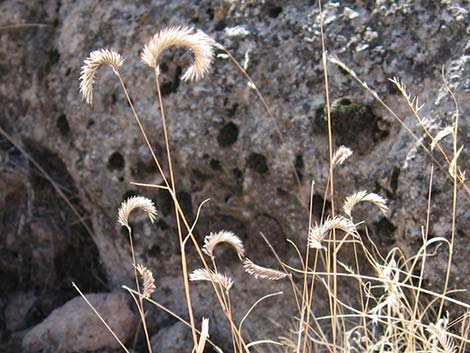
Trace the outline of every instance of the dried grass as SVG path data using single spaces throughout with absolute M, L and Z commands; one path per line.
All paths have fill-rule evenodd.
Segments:
M 190 281 L 207 281 L 215 283 L 222 286 L 226 291 L 229 291 L 233 285 L 233 280 L 229 276 L 211 271 L 204 268 L 200 268 L 193 271 L 189 276 Z
M 388 212 L 388 207 L 384 198 L 377 194 L 373 193 L 369 193 L 366 191 L 360 191 L 351 195 L 346 198 L 343 207 L 343 212 L 350 217 L 353 209 L 358 203 L 363 202 L 369 202 L 377 206 L 386 217 Z
M 319 224 L 315 224 L 310 230 L 309 235 L 309 245 L 311 248 L 322 249 L 322 242 L 334 228 L 336 230 L 341 230 L 348 234 L 356 232 L 356 227 L 350 220 L 345 218 L 341 216 L 335 216 L 333 219 L 328 217 L 325 221 Z
M 245 258 L 242 263 L 244 268 L 246 272 L 255 277 L 255 278 L 266 279 L 274 281 L 282 279 L 288 276 L 287 273 L 257 265 L 247 258 Z
M 147 65 L 159 71 L 158 60 L 163 51 L 174 46 L 181 46 L 188 47 L 194 54 L 194 61 L 181 78 L 186 81 L 194 81 L 203 77 L 209 69 L 213 59 L 213 51 L 212 47 L 214 41 L 202 31 L 195 31 L 191 28 L 185 27 L 169 27 L 155 34 L 149 42 L 145 45 L 140 59 Z
M 158 213 L 154 204 L 150 199 L 140 196 L 133 196 L 122 202 L 122 203 L 118 211 L 118 222 L 123 226 L 129 227 L 129 217 L 132 212 L 137 209 L 140 209 L 146 212 L 152 224 L 156 219 Z
M 140 264 L 139 263 L 136 267 L 137 272 L 139 273 L 142 279 L 143 284 L 143 288 L 142 295 L 145 298 L 150 298 L 156 287 L 154 277 L 152 272 L 146 267 Z
M 93 88 L 94 80 L 96 73 L 102 65 L 109 64 L 112 68 L 112 69 L 117 71 L 123 64 L 124 60 L 120 54 L 112 50 L 106 49 L 100 49 L 90 53 L 89 57 L 85 59 L 84 64 L 81 69 L 80 82 L 80 90 L 85 100 L 88 104 L 92 105 L 93 101 Z
M 353 151 L 349 148 L 341 145 L 335 153 L 332 159 L 332 163 L 334 167 L 338 166 L 344 163 L 353 153 Z
M 456 193 L 456 182 L 464 183 L 466 174 L 460 170 L 457 162 L 462 149 L 457 148 L 458 111 L 453 126 L 442 129 L 434 138 L 430 132 L 436 128 L 436 122 L 419 116 L 422 106 L 408 91 L 403 82 L 397 78 L 391 80 L 398 88 L 422 128 L 431 138 L 431 150 L 424 149 L 428 154 L 437 147 L 449 164 L 445 170 L 454 180 L 451 240 L 438 237 L 427 240 L 428 228 L 423 233 L 423 245 L 414 256 L 407 257 L 397 248 L 391 249 L 385 257 L 369 237 L 364 241 L 357 231 L 351 215 L 356 205 L 362 202 L 373 203 L 386 217 L 388 210 L 385 199 L 374 193 L 359 191 L 346 198 L 342 209 L 349 219 L 336 214 L 334 203 L 334 168 L 341 165 L 353 152 L 342 145 L 333 155 L 326 63 L 326 50 L 323 45 L 323 58 L 329 129 L 330 175 L 326 183 L 325 195 L 331 195 L 331 216 L 312 226 L 314 220 L 309 221 L 305 252 L 292 242 L 301 260 L 301 268 L 295 268 L 279 259 L 284 272 L 257 265 L 245 256 L 245 249 L 241 239 L 232 232 L 224 230 L 206 235 L 202 249 L 193 234 L 199 214 L 191 227 L 179 204 L 177 197 L 173 197 L 180 239 L 186 299 L 188 305 L 189 323 L 180 317 L 192 329 L 194 342 L 193 352 L 202 353 L 209 336 L 208 319 L 203 318 L 201 330 L 196 329 L 187 280 L 210 282 L 223 313 L 230 326 L 234 353 L 250 353 L 252 347 L 262 344 L 283 345 L 284 352 L 306 353 L 311 352 L 434 352 L 463 352 L 468 341 L 470 305 L 452 298 L 447 288 L 448 275 L 442 293 L 433 292 L 425 287 L 423 279 L 427 257 L 432 256 L 435 245 L 444 244 L 449 248 L 449 269 L 454 244 Z M 297 305 L 299 315 L 293 316 L 296 329 L 291 335 L 281 332 L 284 336 L 280 343 L 269 339 L 247 342 L 241 333 L 241 325 L 258 302 L 272 295 L 264 296 L 253 305 L 238 326 L 235 321 L 229 291 L 233 285 L 232 278 L 218 272 L 214 249 L 220 243 L 228 243 L 235 249 L 247 273 L 259 279 L 277 280 L 289 278 Z M 185 27 L 171 27 L 158 32 L 144 48 L 141 58 L 147 65 L 155 69 L 157 90 L 160 94 L 158 79 L 158 61 L 163 51 L 174 46 L 188 47 L 194 53 L 194 61 L 183 76 L 183 80 L 197 80 L 206 75 L 213 60 L 213 45 L 224 51 L 233 59 L 230 53 L 202 32 Z M 142 292 L 136 282 L 137 292 L 127 288 L 134 299 L 139 310 L 150 352 L 151 348 L 142 299 L 149 299 L 156 287 L 152 272 L 142 265 L 136 265 L 128 216 L 136 209 L 142 209 L 153 223 L 158 213 L 151 200 L 138 196 L 124 201 L 118 211 L 119 223 L 129 229 L 133 265 L 142 278 Z M 92 104 L 94 76 L 101 65 L 109 63 L 125 87 L 117 71 L 123 61 L 120 55 L 112 51 L 104 49 L 92 53 L 85 61 L 80 79 L 80 89 L 87 103 Z M 385 107 L 417 141 L 417 146 L 424 147 L 424 138 L 417 137 L 373 90 L 340 60 L 334 58 L 330 60 L 344 69 Z M 447 316 L 441 313 L 444 301 L 459 306 L 465 311 L 462 321 L 460 335 L 453 332 Z M 188 240 L 192 240 L 202 266 L 187 276 L 185 249 Z M 348 279 L 357 284 L 358 305 L 350 304 L 350 297 L 344 298 L 338 289 L 341 283 L 340 278 Z M 164 127 L 171 185 L 154 155 L 155 162 L 169 192 L 176 196 L 167 131 Z M 320 317 L 314 304 L 318 284 L 326 290 L 330 313 Z M 353 237 L 354 264 L 342 262 L 340 248 L 349 235 Z M 273 120 L 276 131 L 280 132 L 265 100 L 243 67 L 236 62 L 243 75 L 247 78 Z M 453 159 L 438 143 L 449 134 L 453 137 Z M 366 275 L 360 271 L 364 262 L 376 273 Z M 303 277 L 303 288 L 294 280 L 296 275 Z M 308 255 L 311 248 L 325 250 L 316 252 L 313 258 Z M 183 227 L 189 233 L 183 241 L 181 236 Z M 340 239 L 335 231 L 344 231 L 347 235 Z M 211 257 L 211 266 L 205 261 L 203 253 Z M 162 118 L 165 126 L 164 109 L 161 103 Z
M 242 242 L 240 238 L 230 231 L 223 230 L 215 233 L 209 233 L 211 234 L 205 237 L 204 242 L 203 250 L 209 257 L 214 257 L 214 249 L 218 244 L 222 243 L 226 243 L 231 245 L 235 250 L 239 256 L 239 257 L 243 257 L 245 253 L 245 250 Z

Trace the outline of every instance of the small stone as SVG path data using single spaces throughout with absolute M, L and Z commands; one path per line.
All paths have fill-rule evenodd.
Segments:
M 37 325 L 27 333 L 23 340 L 23 352 L 36 352 L 42 350 L 48 350 L 64 352 L 93 351 L 100 349 L 118 349 L 120 345 L 103 324 L 98 317 L 81 297 L 76 297 L 54 311 L 41 323 Z M 90 294 L 86 296 L 95 308 L 102 316 L 122 342 L 128 341 L 134 334 L 137 322 L 136 318 L 130 309 L 125 295 L 112 293 L 101 293 L 99 294 Z

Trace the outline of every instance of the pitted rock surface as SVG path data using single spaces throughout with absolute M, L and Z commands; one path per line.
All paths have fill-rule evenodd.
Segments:
M 37 282 L 54 273 L 48 288 L 62 288 L 45 304 L 27 322 L 33 326 L 72 296 L 68 282 L 93 267 L 94 274 L 84 277 L 112 288 L 133 283 L 127 234 L 116 224 L 118 206 L 128 195 L 141 194 L 154 199 L 161 216 L 154 226 L 138 213 L 131 215 L 137 257 L 156 274 L 158 298 L 181 316 L 187 315 L 180 273 L 179 248 L 171 198 L 163 191 L 136 188 L 130 181 L 162 184 L 113 72 L 102 67 L 95 82 L 93 107 L 85 105 L 79 94 L 80 67 L 91 50 L 110 47 L 127 58 L 121 72 L 159 158 L 166 163 L 161 121 L 152 71 L 139 60 L 139 52 L 154 33 L 168 25 L 186 25 L 199 28 L 224 45 L 243 64 L 266 99 L 285 141 L 281 142 L 273 124 L 253 90 L 229 60 L 217 58 L 207 77 L 196 83 L 180 82 L 181 73 L 192 58 L 184 49 L 171 50 L 162 57 L 162 88 L 167 116 L 179 199 L 191 222 L 200 203 L 208 198 L 195 231 L 200 243 L 208 232 L 229 228 L 244 240 L 248 256 L 261 265 L 279 267 L 259 233 L 263 232 L 288 263 L 299 267 L 294 251 L 285 241 L 286 237 L 304 245 L 308 218 L 303 203 L 309 199 L 310 183 L 315 180 L 315 216 L 320 216 L 328 177 L 328 141 L 318 7 L 316 1 L 153 1 L 135 2 L 60 1 L 22 2 L 5 0 L 0 5 L 0 60 L 2 113 L 0 126 L 56 180 L 83 217 L 77 217 L 32 163 L 5 138 L 1 138 L 0 181 L 1 222 L 6 232 L 0 232 L 0 269 L 2 276 L 16 280 L 1 283 L 0 317 L 12 292 L 30 292 L 28 271 L 38 272 Z M 399 76 L 424 105 L 420 114 L 444 127 L 452 122 L 455 108 L 443 81 L 443 76 L 455 93 L 460 110 L 460 145 L 470 146 L 468 123 L 470 79 L 469 14 L 465 1 L 402 0 L 398 1 L 323 1 L 326 44 L 329 55 L 336 55 L 375 91 L 419 138 L 424 136 L 408 107 L 388 78 Z M 379 102 L 336 65 L 328 64 L 335 146 L 346 144 L 356 152 L 335 174 L 336 204 L 355 191 L 364 190 L 381 194 L 389 200 L 390 214 L 386 219 L 374 207 L 360 207 L 354 214 L 354 220 L 366 220 L 370 235 L 385 250 L 398 244 L 410 256 L 421 245 L 421 227 L 425 225 L 431 157 L 415 146 L 417 141 Z M 235 310 L 241 318 L 254 301 L 267 293 L 280 290 L 286 292 L 253 313 L 245 328 L 256 333 L 255 338 L 276 337 L 280 330 L 269 322 L 260 326 L 266 316 L 286 327 L 295 311 L 287 283 L 264 282 L 247 277 L 230 248 L 219 250 L 218 263 L 236 280 L 233 292 Z M 468 195 L 459 189 L 456 242 L 451 288 L 469 288 L 468 250 L 470 246 Z M 450 237 L 452 194 L 452 183 L 437 165 L 434 170 L 430 236 Z M 219 317 L 216 336 L 228 337 L 222 314 L 213 310 L 215 299 L 206 283 L 194 285 L 195 313 Z M 447 260 L 446 256 L 432 259 L 434 271 L 426 271 L 426 282 L 439 289 Z M 152 319 L 155 331 L 168 324 L 170 318 L 155 309 Z M 465 149 L 459 159 L 461 170 L 468 169 L 468 155 Z M 194 251 L 189 249 L 189 268 L 199 267 Z M 61 211 L 47 212 L 49 195 Z M 11 332 L 0 324 L 1 338 L 7 340 Z M 301 185 L 293 178 L 292 165 L 297 169 Z M 445 166 L 445 162 L 435 150 L 432 157 Z M 30 203 L 38 193 L 45 204 Z M 444 147 L 451 152 L 450 138 L 443 140 Z M 60 271 L 62 262 L 67 264 L 66 276 Z M 88 243 L 90 251 L 77 251 Z M 29 238 L 31 248 L 21 245 Z M 70 230 L 64 223 L 78 227 Z M 83 221 L 91 231 L 83 230 Z M 255 330 L 262 326 L 266 334 Z M 64 233 L 81 236 L 65 237 Z

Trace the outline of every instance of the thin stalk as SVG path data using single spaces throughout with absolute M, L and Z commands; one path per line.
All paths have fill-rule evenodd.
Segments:
M 426 251 L 426 246 L 423 250 L 422 260 L 419 279 L 417 289 L 414 306 L 413 313 L 411 317 L 411 321 L 413 326 L 416 319 L 417 314 L 418 310 L 422 284 L 423 280 L 426 261 L 427 254 Z M 431 170 L 429 184 L 428 195 L 427 208 L 426 219 L 425 232 L 423 236 L 423 243 L 426 244 L 428 239 L 430 222 L 431 202 L 432 191 L 433 173 L 434 169 L 431 165 Z M 414 336 L 410 341 L 410 346 L 415 345 L 412 343 L 414 340 Z
M 330 164 L 329 169 L 330 191 L 331 217 L 335 218 L 334 191 L 334 181 L 333 150 L 333 145 L 332 126 L 330 102 L 328 73 L 327 64 L 327 54 L 325 42 L 323 17 L 321 0 L 318 2 L 320 21 L 320 30 L 322 53 L 322 64 L 323 66 L 326 108 L 328 125 L 328 133 L 329 155 Z M 336 274 L 337 270 L 336 233 L 334 227 L 332 231 L 333 243 L 332 259 L 328 261 L 328 266 L 332 263 L 333 271 L 333 290 L 331 307 L 332 317 L 332 329 L 333 353 L 336 353 L 336 343 L 337 337 L 336 316 L 337 282 Z M 328 276 L 328 281 L 331 279 Z
M 133 240 L 131 227 L 127 226 L 125 227 L 128 229 L 128 233 L 130 245 L 132 261 L 132 265 L 134 274 L 134 276 L 136 287 L 137 292 L 140 294 L 140 288 L 138 276 L 137 271 L 137 265 L 135 255 Z M 139 329 L 141 323 L 143 326 L 147 341 L 148 341 L 148 334 L 146 325 L 143 321 L 141 316 L 138 326 Z M 138 308 L 139 312 L 143 310 L 143 303 L 140 297 L 139 298 Z M 137 337 L 138 337 L 138 333 L 136 333 L 134 344 L 135 345 Z
M 456 218 L 457 196 L 457 189 L 459 170 L 457 160 L 454 166 L 453 177 L 453 182 L 452 213 L 452 217 L 451 238 L 450 242 L 447 268 L 443 292 L 444 296 L 447 291 L 450 275 L 453 256 L 455 238 Z M 446 80 L 444 79 L 444 83 L 446 88 L 454 103 L 456 111 L 455 114 L 455 118 L 453 140 L 453 150 L 454 158 L 456 158 L 458 149 L 458 144 L 457 137 L 458 139 L 459 116 L 459 109 L 457 101 L 455 95 L 447 84 Z M 442 299 L 439 309 L 437 317 L 440 318 L 442 314 L 444 303 Z M 444 78 L 444 69 L 442 74 Z
M 183 278 L 190 322 L 192 326 L 192 332 L 194 345 L 196 348 L 198 344 L 197 335 L 195 329 L 195 322 L 190 291 L 186 256 L 185 249 L 183 245 L 183 238 L 179 214 L 175 203 L 175 213 L 176 217 L 178 234 L 181 252 L 181 258 Z M 176 187 L 175 183 L 170 149 L 170 145 L 163 102 L 159 80 L 159 71 L 155 69 L 155 80 L 157 88 L 157 92 L 161 115 L 166 149 L 168 165 L 170 175 L 171 189 L 172 189 L 174 198 L 177 199 L 176 192 Z
M 190 236 L 200 257 L 206 269 L 209 269 L 203 255 L 190 227 L 177 200 L 173 169 L 171 159 L 170 145 L 162 96 L 159 81 L 159 76 L 158 71 L 155 71 L 155 77 L 157 89 L 157 93 L 159 102 L 166 148 L 170 175 L 171 188 L 173 196 L 180 244 L 182 257 L 182 266 L 186 297 L 191 324 L 193 325 L 193 338 L 195 346 L 198 344 L 195 329 L 195 323 L 190 293 L 189 280 L 186 257 L 185 247 L 183 243 L 183 239 L 180 220 L 183 220 Z M 226 308 L 224 311 L 232 327 L 236 327 L 230 314 L 226 313 Z M 222 308 L 224 309 L 223 300 L 216 290 L 216 295 L 218 298 Z M 244 348 L 249 352 L 239 332 L 237 333 Z M 215 291 L 215 285 L 213 282 L 214 289 Z
M 311 301 L 312 298 L 309 296 L 308 283 L 308 277 L 307 272 L 309 263 L 310 247 L 309 235 L 312 227 L 313 219 L 313 210 L 314 186 L 315 184 L 313 180 L 311 184 L 310 196 L 309 217 L 308 222 L 306 247 L 305 264 L 305 271 L 303 287 L 302 300 L 302 310 L 306 311 L 305 323 L 301 322 L 300 324 L 306 324 L 304 339 L 303 352 L 305 353 L 307 345 L 308 337 L 308 331 L 310 315 Z M 309 295 L 313 295 L 313 284 L 314 280 L 312 277 L 312 288 Z M 299 326 L 299 336 L 301 331 Z
M 308 301 L 307 310 L 307 319 L 305 323 L 306 327 L 306 335 L 308 334 L 308 330 L 310 329 L 310 314 L 312 311 L 313 296 L 314 292 L 315 284 L 315 276 L 313 275 L 310 277 L 312 278 L 312 282 L 310 286 L 309 303 Z M 315 253 L 315 257 L 314 259 L 313 266 L 314 270 L 317 266 L 319 257 L 319 252 L 318 249 Z M 305 352 L 307 341 L 308 343 L 307 337 L 308 336 L 305 336 L 304 341 L 304 350 Z
M 142 296 L 138 291 L 138 299 L 131 291 L 130 293 L 138 309 L 140 318 L 144 328 L 145 335 L 147 347 L 150 353 L 152 353 L 152 348 L 150 338 L 148 334 L 148 331 L 146 323 L 146 317 L 145 313 L 143 309 L 143 303 Z
M 170 188 L 170 186 L 165 175 L 152 146 L 148 138 L 142 123 L 136 111 L 133 103 L 129 95 L 128 91 L 118 70 L 112 68 L 119 81 L 131 110 L 140 130 L 145 142 L 161 176 L 167 188 Z

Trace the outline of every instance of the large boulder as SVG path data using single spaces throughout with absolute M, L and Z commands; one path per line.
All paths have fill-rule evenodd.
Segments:
M 244 240 L 248 256 L 263 265 L 278 266 L 258 232 L 263 232 L 288 263 L 297 265 L 295 253 L 285 242 L 286 237 L 304 245 L 308 218 L 303 203 L 308 197 L 311 180 L 315 179 L 315 216 L 318 221 L 325 196 L 328 174 L 328 144 L 318 7 L 316 1 L 161 1 L 131 2 L 123 0 L 103 4 L 94 0 L 23 2 L 7 0 L 0 3 L 0 22 L 12 25 L 0 30 L 0 95 L 3 111 L 0 124 L 38 163 L 67 176 L 60 185 L 85 217 L 79 217 L 62 204 L 62 217 L 75 226 L 84 221 L 91 231 L 78 238 L 62 237 L 58 239 L 89 241 L 100 260 L 110 287 L 132 282 L 129 246 L 116 221 L 116 209 L 124 198 L 137 192 L 155 200 L 161 216 L 153 227 L 139 214 L 132 216 L 137 258 L 153 270 L 158 283 L 158 298 L 180 315 L 188 315 L 180 275 L 179 245 L 171 200 L 165 191 L 136 188 L 129 181 L 161 184 L 113 71 L 103 67 L 96 78 L 93 107 L 82 102 L 79 92 L 80 67 L 92 49 L 109 48 L 119 51 L 126 59 L 121 72 L 159 159 L 165 162 L 162 128 L 152 70 L 139 61 L 139 52 L 154 33 L 169 24 L 197 26 L 229 49 L 245 66 L 266 99 L 284 139 L 280 140 L 273 123 L 245 79 L 228 60 L 217 58 L 207 78 L 195 83 L 180 82 L 180 75 L 192 57 L 184 50 L 168 51 L 162 59 L 162 88 L 167 115 L 179 199 L 191 222 L 201 201 L 212 198 L 204 207 L 194 233 L 201 242 L 206 233 L 223 229 L 233 230 Z M 399 0 L 395 1 L 323 1 L 326 48 L 344 62 L 374 89 L 420 140 L 424 135 L 403 99 L 387 78 L 401 76 L 412 95 L 419 95 L 423 117 L 436 120 L 442 127 L 452 122 L 455 108 L 443 81 L 443 76 L 459 100 L 461 117 L 468 116 L 470 82 L 468 32 L 470 23 L 466 1 Z M 432 158 L 416 146 L 416 139 L 378 101 L 335 65 L 328 64 L 333 113 L 334 145 L 346 144 L 356 152 L 335 174 L 336 205 L 352 192 L 364 189 L 378 193 L 389 199 L 389 218 L 368 207 L 359 209 L 354 219 L 367 221 L 369 233 L 384 251 L 397 244 L 412 255 L 421 244 L 421 227 L 425 225 L 430 167 L 437 160 L 444 168 L 435 167 L 429 235 L 450 238 L 452 185 L 446 175 L 446 164 L 435 150 Z M 61 235 L 62 223 L 50 226 L 51 214 L 35 217 L 28 211 L 28 195 L 20 187 L 29 181 L 13 178 L 14 194 L 8 198 L 0 198 L 3 206 L 14 201 L 23 207 L 5 212 L 10 242 L 0 242 L 1 246 L 14 246 L 14 251 L 0 251 L 0 264 L 7 263 L 7 278 L 27 278 L 24 266 L 13 266 L 15 257 L 43 259 L 53 271 L 54 281 L 61 284 L 60 265 L 46 256 L 48 243 L 63 260 L 63 243 L 43 241 L 51 234 Z M 235 279 L 234 310 L 241 317 L 255 300 L 270 291 L 289 290 L 289 285 L 247 279 L 235 255 L 227 248 L 218 259 L 220 267 Z M 455 258 L 450 288 L 470 288 L 470 278 L 467 257 L 470 245 L 468 195 L 459 189 Z M 271 298 L 265 310 L 255 311 L 246 324 L 256 338 L 275 336 L 279 328 L 263 322 L 266 312 L 286 328 L 295 309 L 290 295 Z M 198 316 L 214 307 L 214 295 L 202 295 L 209 287 L 197 284 L 194 295 Z M 434 271 L 426 271 L 426 283 L 440 284 L 447 262 L 445 255 L 435 258 Z M 461 119 L 459 145 L 470 145 L 468 119 Z M 14 282 L 0 296 L 26 289 L 27 280 Z M 9 144 L 2 144 L 2 155 L 23 154 Z M 194 251 L 188 251 L 190 269 L 200 266 Z M 468 153 L 464 150 L 460 157 L 460 168 L 468 170 Z M 43 247 L 22 247 L 28 235 Z M 169 320 L 159 313 L 154 320 L 156 329 Z M 37 177 L 36 169 L 30 162 L 21 165 Z M 300 186 L 293 177 L 292 164 L 300 177 Z M 79 262 L 78 251 L 71 251 L 73 262 Z M 53 187 L 40 195 L 56 193 Z M 42 278 L 48 271 L 39 266 Z M 468 300 L 468 294 L 458 293 L 461 298 Z M 450 152 L 449 139 L 443 145 Z M 58 161 L 47 164 L 53 156 Z M 12 172 L 4 168 L 1 175 Z

